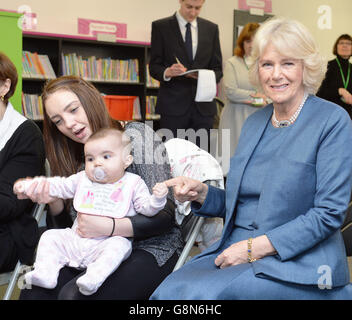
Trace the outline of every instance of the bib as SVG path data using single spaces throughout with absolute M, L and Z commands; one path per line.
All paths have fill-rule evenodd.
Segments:
M 133 194 L 136 186 L 138 182 L 141 178 L 137 175 L 132 173 L 126 172 L 122 178 L 116 182 L 111 184 L 104 184 L 93 182 L 85 175 L 83 175 L 82 179 L 79 183 L 74 199 L 73 205 L 76 211 L 88 214 L 118 218 L 126 216 L 131 207 Z

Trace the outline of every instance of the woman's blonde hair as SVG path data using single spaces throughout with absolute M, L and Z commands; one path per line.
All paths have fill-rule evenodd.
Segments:
M 319 88 L 322 81 L 325 75 L 327 64 L 321 55 L 317 46 L 311 34 L 306 27 L 297 21 L 285 18 L 279 18 L 275 17 L 270 19 L 263 23 L 256 33 L 253 41 L 251 55 L 248 60 L 249 68 L 249 77 L 252 84 L 259 89 L 261 89 L 259 74 L 259 61 L 267 45 L 271 43 L 282 56 L 301 60 L 303 64 L 303 83 L 306 92 L 314 94 Z

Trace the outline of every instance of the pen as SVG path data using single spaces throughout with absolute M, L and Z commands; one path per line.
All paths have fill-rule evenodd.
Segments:
M 178 64 L 182 64 L 179 59 L 175 56 L 176 61 Z

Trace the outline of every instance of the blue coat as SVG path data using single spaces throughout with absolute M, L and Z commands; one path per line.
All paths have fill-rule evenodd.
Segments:
M 322 275 L 318 269 L 322 266 L 329 266 L 332 272 L 332 287 L 343 286 L 349 282 L 349 274 L 345 250 L 340 228 L 344 220 L 346 209 L 350 198 L 352 181 L 352 123 L 345 110 L 334 104 L 310 95 L 293 127 L 285 131 L 283 142 L 274 155 L 260 197 L 257 211 L 253 222 L 254 230 L 253 237 L 266 234 L 277 251 L 276 255 L 266 257 L 253 263 L 253 270 L 257 276 L 273 278 L 299 284 L 316 285 Z M 219 250 L 231 233 L 235 216 L 235 209 L 242 177 L 246 166 L 267 125 L 271 118 L 273 106 L 269 105 L 250 116 L 244 125 L 236 152 L 231 161 L 231 166 L 227 178 L 226 191 L 210 187 L 207 197 L 201 208 L 193 207 L 196 213 L 205 216 L 222 216 L 225 220 L 224 228 L 221 240 L 196 258 Z

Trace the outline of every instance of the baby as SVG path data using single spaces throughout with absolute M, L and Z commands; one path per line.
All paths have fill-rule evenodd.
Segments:
M 130 142 L 126 135 L 117 129 L 107 128 L 97 132 L 90 137 L 84 146 L 85 160 L 85 170 L 68 177 L 39 177 L 32 179 L 20 179 L 14 185 L 14 192 L 22 198 L 26 196 L 26 192 L 31 184 L 39 179 L 47 179 L 50 183 L 50 196 L 65 199 L 73 198 L 73 205 L 76 211 L 82 213 L 111 217 L 113 222 L 112 235 L 115 227 L 115 218 L 119 218 L 136 215 L 138 213 L 148 216 L 153 216 L 165 206 L 168 189 L 164 183 L 156 183 L 151 196 L 145 182 L 137 175 L 124 171 L 132 163 L 133 158 L 130 152 Z M 44 232 L 39 242 L 33 271 L 25 274 L 25 278 L 27 283 L 47 288 L 56 288 L 58 275 L 61 268 L 66 265 L 78 268 L 86 268 L 86 273 L 77 279 L 77 285 L 82 294 L 89 295 L 94 294 L 105 280 L 131 253 L 131 241 L 121 236 L 115 236 L 95 238 L 82 238 L 76 233 L 77 223 L 77 218 L 71 229 L 54 229 Z

